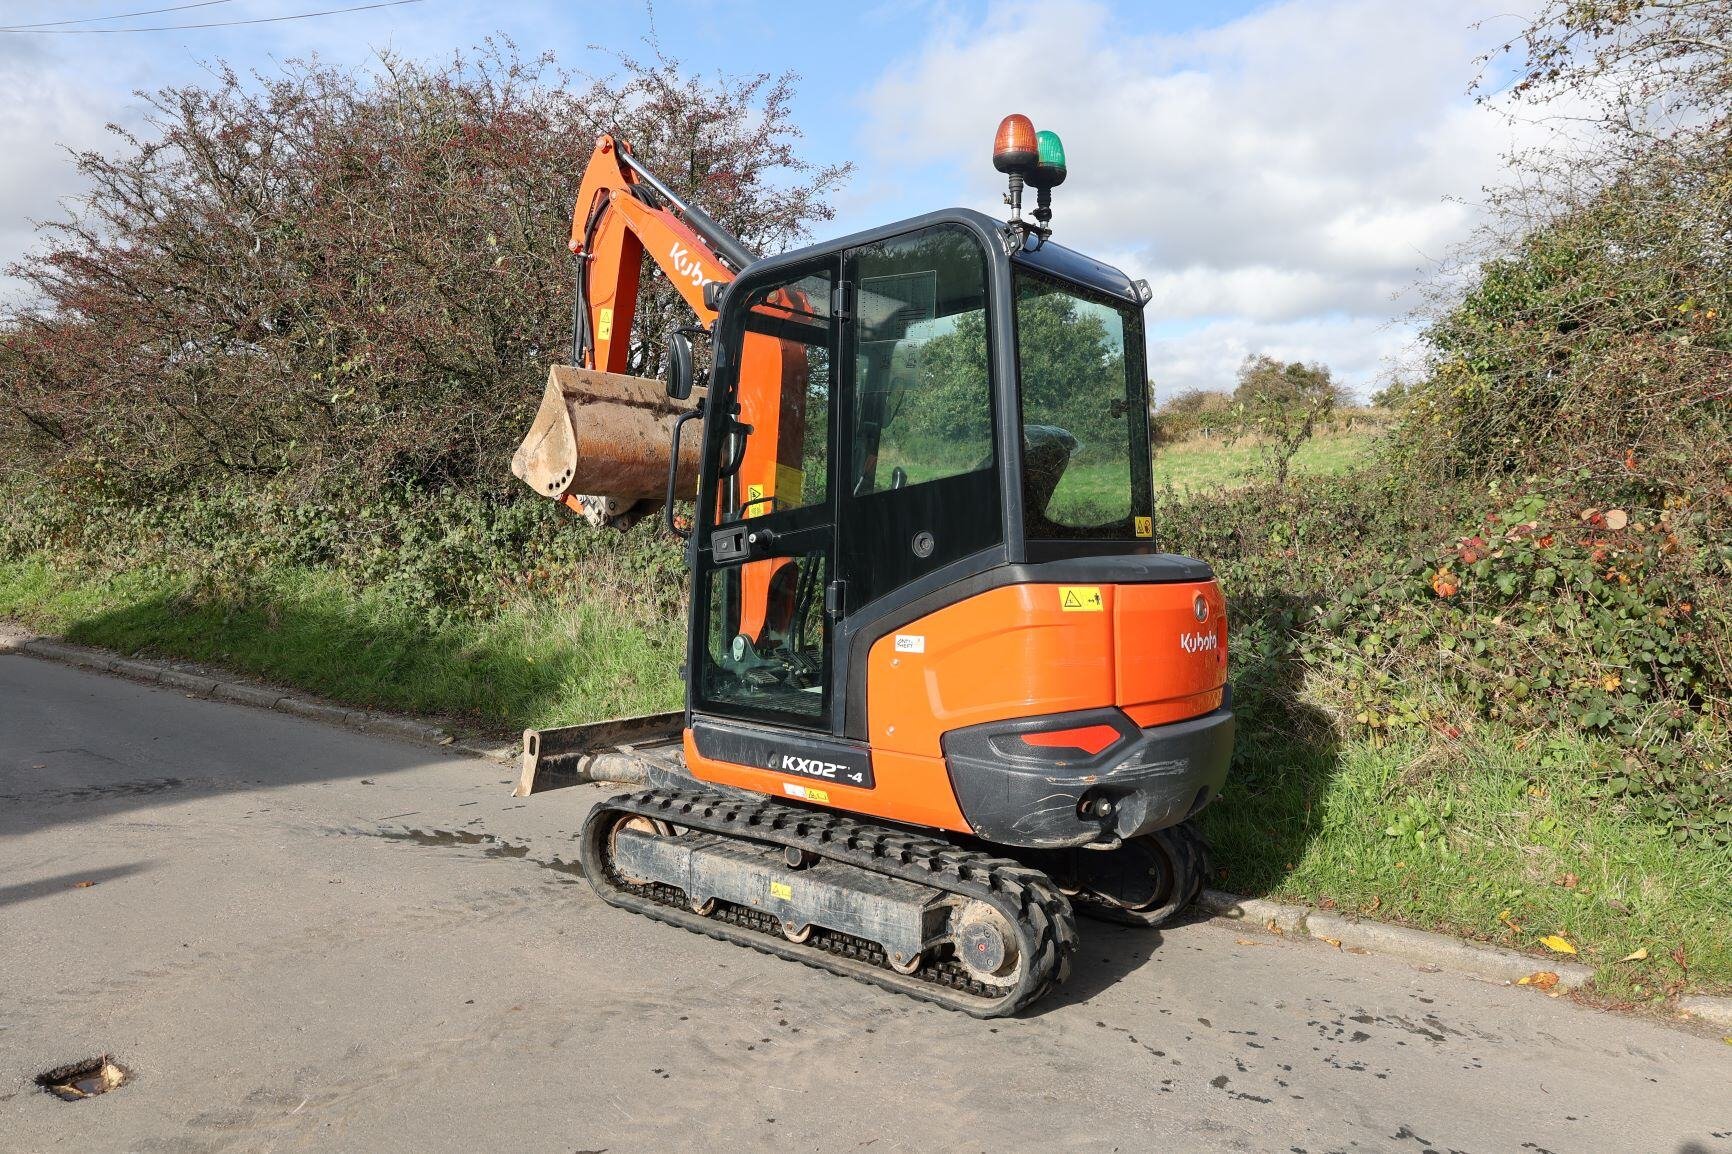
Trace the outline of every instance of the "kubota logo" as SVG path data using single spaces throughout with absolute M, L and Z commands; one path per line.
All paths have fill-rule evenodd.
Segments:
M 691 256 L 681 243 L 675 242 L 671 248 L 670 255 L 674 267 L 680 275 L 686 277 L 694 287 L 701 289 L 710 280 L 704 274 L 701 262 Z
M 1193 654 L 1208 651 L 1216 651 L 1219 647 L 1219 639 L 1216 633 L 1194 632 L 1196 633 L 1183 633 L 1180 638 L 1180 646 L 1185 652 Z

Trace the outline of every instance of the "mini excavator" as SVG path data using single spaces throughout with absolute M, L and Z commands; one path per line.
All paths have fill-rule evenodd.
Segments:
M 659 509 L 667 530 L 684 537 L 690 581 L 684 711 L 526 733 L 519 796 L 592 781 L 631 787 L 594 805 L 578 836 L 581 871 L 611 905 L 986 1018 L 1014 1013 L 1063 980 L 1078 942 L 1076 913 L 1142 926 L 1159 926 L 1191 902 L 1203 884 L 1205 849 L 1192 820 L 1223 788 L 1233 740 L 1224 600 L 1208 564 L 1157 548 L 1144 329 L 1148 284 L 1051 240 L 1051 192 L 1067 175 L 1061 139 L 1012 114 L 997 129 L 993 164 L 1008 180 L 1008 221 L 965 209 L 943 210 L 763 259 L 655 177 L 618 137 L 600 138 L 581 184 L 569 242 L 577 267 L 572 364 L 553 367 L 532 428 L 511 463 L 520 480 L 599 525 L 624 526 Z M 697 318 L 667 336 L 663 381 L 626 375 L 646 253 Z

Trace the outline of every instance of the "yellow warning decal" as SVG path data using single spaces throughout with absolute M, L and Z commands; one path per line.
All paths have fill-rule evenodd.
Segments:
M 787 795 L 808 800 L 825 803 L 829 803 L 829 796 L 826 790 L 806 786 L 790 782 L 783 782 L 783 790 Z
M 778 899 L 789 900 L 792 896 L 792 890 L 790 886 L 781 882 L 771 881 L 769 887 L 771 896 Z
M 830 799 L 827 791 L 820 789 L 810 787 L 806 787 L 805 791 L 806 797 L 810 800 L 823 803 L 828 803 Z
M 760 515 L 769 511 L 769 502 L 764 500 L 765 490 L 763 484 L 747 484 L 747 498 L 744 512 L 746 516 Z
M 1136 516 L 1134 520 L 1134 526 L 1135 536 L 1139 538 L 1152 538 L 1152 516 Z
M 610 340 L 613 320 L 613 308 L 603 308 L 598 310 L 597 321 L 597 338 L 603 340 Z
M 1059 590 L 1061 610 L 1069 612 L 1103 612 L 1103 597 L 1100 587 L 1082 587 L 1060 586 Z

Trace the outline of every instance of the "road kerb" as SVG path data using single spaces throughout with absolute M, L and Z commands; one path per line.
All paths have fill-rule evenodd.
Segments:
M 435 725 L 408 718 L 372 713 L 357 713 L 352 715 L 352 723 L 366 730 L 388 733 L 436 743 L 445 736 L 444 731 Z
M 1335 915 L 1312 911 L 1305 922 L 1310 937 L 1340 943 L 1341 948 L 1352 948 L 1464 973 L 1492 981 L 1513 983 L 1536 972 L 1549 971 L 1558 975 L 1557 989 L 1574 989 L 1587 983 L 1593 977 L 1593 968 L 1581 963 L 1538 957 L 1513 950 L 1463 940 L 1441 934 L 1371 921 L 1354 921 Z
M 207 676 L 171 668 L 163 668 L 158 671 L 156 680 L 160 684 L 173 687 L 198 696 L 210 696 L 219 684 L 217 680 Z
M 516 762 L 522 751 L 520 746 L 504 745 L 496 746 L 483 744 L 478 741 L 460 741 L 455 742 L 452 748 L 481 757 L 504 762 Z
M 226 700 L 266 709 L 274 709 L 279 701 L 288 695 L 282 690 L 275 687 L 242 683 L 218 683 L 213 696 Z
M 1678 1009 L 1689 1016 L 1722 1028 L 1732 1029 L 1732 998 L 1701 995 L 1686 995 L 1679 998 Z
M 109 671 L 138 680 L 155 683 L 163 670 L 163 666 L 143 661 L 116 658 L 107 667 Z
M 1206 889 L 1198 897 L 1197 904 L 1215 919 L 1251 925 L 1260 930 L 1288 935 L 1299 935 L 1303 933 L 1309 911 L 1307 907 L 1274 902 L 1262 899 L 1246 898 L 1220 891 Z
M 348 725 L 355 711 L 342 707 L 293 697 L 285 696 L 277 701 L 274 708 L 279 711 L 310 719 L 337 725 Z
M 112 655 L 43 638 L 35 638 L 22 643 L 20 647 L 27 652 L 66 663 L 99 670 L 109 670 L 114 660 Z

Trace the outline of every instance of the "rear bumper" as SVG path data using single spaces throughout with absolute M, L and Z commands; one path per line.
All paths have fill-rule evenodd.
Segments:
M 1141 730 L 1118 709 L 1101 709 L 999 722 L 952 731 L 942 739 L 947 768 L 960 810 L 977 837 L 1006 846 L 1052 848 L 1131 838 L 1175 825 L 1202 809 L 1219 793 L 1228 772 L 1234 727 L 1230 693 L 1216 711 L 1188 720 Z M 1026 733 L 1109 725 L 1120 735 L 1116 742 L 1092 756 L 1082 750 L 1032 747 L 1021 740 Z

